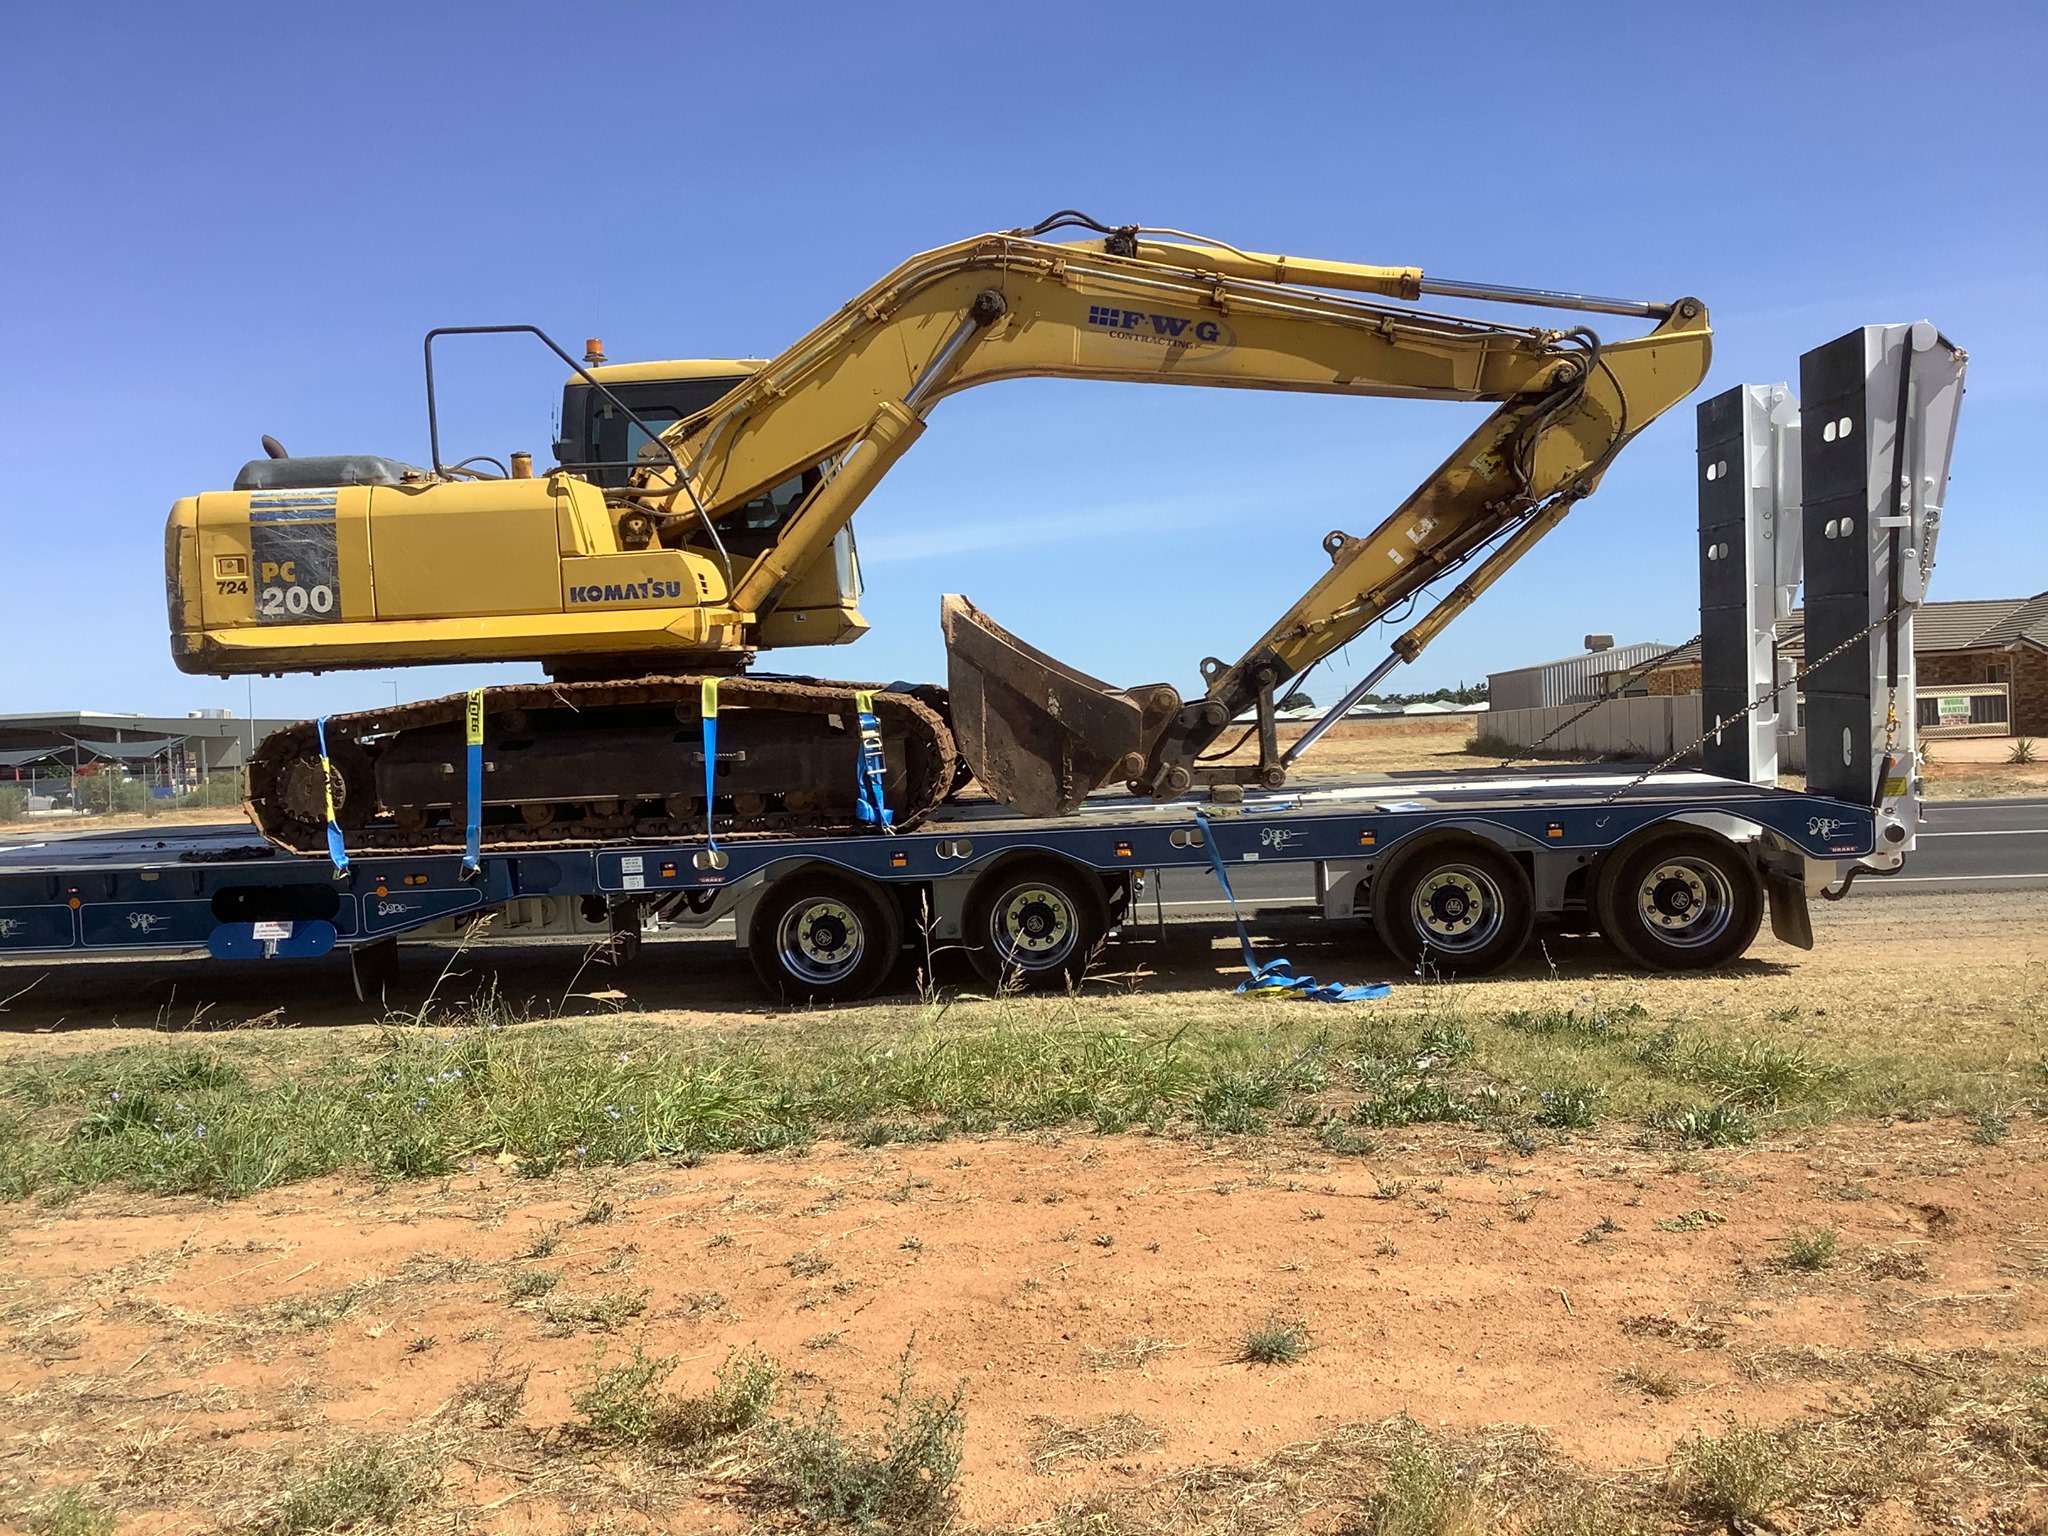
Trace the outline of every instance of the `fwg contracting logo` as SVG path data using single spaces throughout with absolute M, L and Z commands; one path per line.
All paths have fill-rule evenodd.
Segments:
M 1184 357 L 1225 350 L 1236 344 L 1230 327 L 1213 318 L 1200 319 L 1167 313 L 1133 311 L 1114 306 L 1090 305 L 1088 316 L 1089 328 L 1108 333 L 1119 340 L 1154 346 Z
M 1820 816 L 1809 817 L 1808 828 L 1808 836 L 1827 838 L 1835 836 L 1839 830 L 1849 825 L 1846 820 Z

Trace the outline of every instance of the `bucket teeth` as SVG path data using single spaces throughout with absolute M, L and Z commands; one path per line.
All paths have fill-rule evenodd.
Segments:
M 1178 694 L 1164 685 L 1124 691 L 1066 666 L 1014 636 L 960 595 L 942 598 L 941 618 L 948 657 L 948 685 L 956 747 L 981 786 L 989 795 L 1028 815 L 1048 816 L 1070 812 L 1092 791 L 1118 779 L 1133 780 L 1143 775 L 1152 743 L 1180 706 Z

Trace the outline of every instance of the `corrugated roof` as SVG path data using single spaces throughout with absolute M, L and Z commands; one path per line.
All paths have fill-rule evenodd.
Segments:
M 1647 641 L 1595 651 L 1584 651 L 1552 660 L 1499 671 L 1489 675 L 1507 677 L 1584 663 L 1588 672 L 1596 674 L 1614 670 L 1626 670 L 1651 656 L 1670 648 L 1665 642 Z

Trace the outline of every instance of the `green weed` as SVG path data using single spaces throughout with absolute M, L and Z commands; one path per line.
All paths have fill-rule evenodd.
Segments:
M 1749 1144 L 1755 1137 L 1754 1122 L 1740 1110 L 1729 1104 L 1716 1103 L 1707 1105 L 1676 1105 L 1658 1111 L 1652 1118 L 1653 1126 L 1674 1135 L 1686 1148 L 1723 1147 Z
M 529 1269 L 515 1273 L 508 1283 L 508 1296 L 514 1302 L 537 1299 L 546 1296 L 558 1285 L 563 1275 L 562 1269 Z M 548 1246 L 551 1251 L 554 1242 L 550 1240 Z
M 1603 1090 L 1593 1086 L 1574 1086 L 1542 1091 L 1535 1117 L 1538 1124 L 1555 1129 L 1590 1129 L 1596 1125 Z
M 1428 1443 L 1409 1425 L 1388 1454 L 1382 1486 L 1367 1498 L 1360 1529 L 1367 1536 L 1451 1536 L 1473 1530 L 1477 1525 L 1475 1491 L 1451 1451 Z
M 398 1451 L 385 1442 L 370 1442 L 328 1460 L 311 1477 L 289 1489 L 269 1528 L 285 1533 L 345 1531 L 366 1526 L 389 1527 L 428 1490 L 430 1474 L 421 1458 Z
M 1305 1324 L 1300 1321 L 1285 1322 L 1276 1316 L 1246 1331 L 1240 1343 L 1236 1359 L 1238 1363 L 1292 1365 L 1304 1358 L 1312 1345 Z
M 780 1372 L 772 1360 L 755 1350 L 736 1351 L 720 1366 L 710 1392 L 694 1396 L 663 1393 L 661 1386 L 676 1367 L 675 1356 L 649 1357 L 637 1343 L 630 1359 L 614 1366 L 592 1365 L 590 1383 L 571 1397 L 581 1435 L 594 1444 L 652 1446 L 693 1456 L 753 1429 L 763 1421 L 778 1389 Z
M 1784 1263 L 1787 1268 L 1809 1272 L 1817 1272 L 1831 1267 L 1837 1258 L 1838 1234 L 1831 1228 L 1794 1229 L 1785 1239 Z
M 644 1312 L 650 1292 L 644 1289 L 638 1293 L 620 1292 L 605 1292 L 592 1295 L 579 1295 L 556 1290 L 548 1292 L 542 1303 L 542 1315 L 551 1323 L 561 1326 L 583 1326 L 605 1332 L 614 1332 L 626 1321 Z
M 916 1388 L 914 1354 L 906 1349 L 895 1390 L 886 1396 L 888 1413 L 879 1448 L 850 1438 L 830 1395 L 815 1410 L 773 1423 L 769 1431 L 776 1450 L 776 1472 L 782 1501 L 808 1520 L 844 1522 L 863 1532 L 883 1529 L 905 1533 L 935 1533 L 948 1528 L 956 1508 L 964 1427 L 964 1382 L 947 1396 L 920 1393 Z
M 1781 1047 L 1760 1039 L 1736 1044 L 1684 1035 L 1669 1029 L 1644 1044 L 1639 1053 L 1642 1063 L 1661 1076 L 1710 1089 L 1729 1102 L 1761 1110 L 1774 1110 L 1787 1103 L 1810 1099 L 1839 1078 L 1837 1069 L 1820 1064 L 1802 1047 Z
M 111 1536 L 116 1526 L 115 1516 L 75 1488 L 66 1488 L 45 1500 L 30 1513 L 26 1527 L 35 1536 Z
M 1677 1501 L 1697 1515 L 1736 1528 L 1755 1526 L 1786 1497 L 1792 1485 L 1787 1449 L 1780 1437 L 1761 1427 L 1730 1416 L 1721 1435 L 1711 1437 L 1702 1432 L 1680 1446 L 1674 1462 Z
M 1691 1085 L 1701 1102 L 1657 1111 L 1656 1123 L 1689 1145 L 1736 1145 L 1754 1135 L 1753 1117 L 1804 1104 L 1818 1112 L 1936 1101 L 1977 1109 L 2024 1100 L 2039 1082 L 1970 1048 L 1949 1061 L 1926 1039 L 1896 1055 L 1832 1066 L 1798 1045 L 1721 1041 L 1671 1029 L 1638 1038 L 1639 1007 L 1347 1019 L 1344 1034 L 1249 1016 L 1235 999 L 1163 1009 L 1152 999 L 1004 997 L 931 1009 L 874 1005 L 848 1024 L 790 1034 L 747 1026 L 732 1035 L 673 1034 L 635 1018 L 518 1024 L 521 1011 L 487 988 L 472 1003 L 415 1010 L 370 1039 L 312 1053 L 266 1034 L 227 1035 L 205 1046 L 149 1043 L 0 1066 L 0 1198 L 62 1197 L 98 1186 L 231 1197 L 344 1168 L 419 1178 L 502 1157 L 528 1178 L 649 1160 L 688 1164 L 712 1153 L 796 1150 L 829 1133 L 875 1146 L 998 1129 L 1188 1127 L 1210 1136 L 1254 1134 L 1281 1123 L 1302 1127 L 1333 1154 L 1371 1151 L 1365 1130 L 1433 1123 L 1486 1125 L 1526 1146 L 1533 1116 L 1570 1130 L 1595 1117 L 1651 1115 L 1661 1084 Z M 1339 1108 L 1324 1098 L 1335 1083 L 1357 1091 Z M 1562 1084 L 1544 1104 L 1528 1084 Z
M 1972 1131 L 1972 1139 L 1983 1145 L 1995 1146 L 2000 1144 L 2011 1136 L 2011 1127 L 2008 1121 L 1994 1112 L 1986 1111 L 1978 1116 Z

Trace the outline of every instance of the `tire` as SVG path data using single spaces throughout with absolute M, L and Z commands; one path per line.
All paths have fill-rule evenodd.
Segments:
M 903 928 L 897 903 L 863 879 L 815 870 L 790 875 L 773 887 L 754 908 L 748 946 L 758 975 L 770 992 L 790 1002 L 843 1002 L 867 997 L 877 990 L 893 968 L 902 948 Z
M 965 937 L 975 968 L 990 985 L 1016 984 L 1035 990 L 1066 988 L 1078 984 L 1109 928 L 1108 904 L 1098 876 L 1048 859 L 1002 865 L 982 878 L 971 894 L 966 913 Z
M 1518 861 L 1494 845 L 1474 836 L 1438 837 L 1400 858 L 1386 876 L 1372 882 L 1372 911 L 1376 929 L 1386 946 L 1412 968 L 1426 964 L 1446 974 L 1485 974 L 1507 965 L 1523 950 L 1533 928 L 1533 899 L 1528 878 Z
M 1704 831 L 1653 831 L 1608 855 L 1595 888 L 1595 909 L 1605 937 L 1629 962 L 1649 970 L 1695 970 L 1723 965 L 1746 951 L 1758 932 L 1764 905 L 1763 883 L 1751 860 L 1724 838 Z

